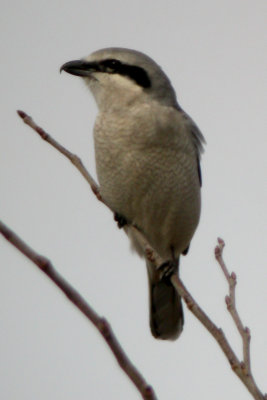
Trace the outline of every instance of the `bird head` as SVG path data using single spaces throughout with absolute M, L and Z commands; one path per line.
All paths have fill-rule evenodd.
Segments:
M 99 50 L 84 58 L 63 64 L 60 70 L 78 76 L 82 77 L 94 96 L 100 110 L 112 110 L 117 107 L 121 109 L 123 107 L 133 103 L 138 99 L 138 102 L 155 101 L 167 106 L 177 107 L 177 103 L 175 93 L 169 80 L 158 64 L 145 54 L 133 50 L 122 48 L 107 48 Z

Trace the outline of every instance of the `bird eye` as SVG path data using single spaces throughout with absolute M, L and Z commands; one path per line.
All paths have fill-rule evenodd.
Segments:
M 104 67 L 105 68 L 111 70 L 116 70 L 121 64 L 121 62 L 115 59 L 107 59 L 101 62 L 103 63 L 101 63 Z
M 117 66 L 121 64 L 120 61 L 119 61 L 115 59 L 109 59 L 111 60 L 107 60 L 109 66 L 114 66 L 112 67 Z

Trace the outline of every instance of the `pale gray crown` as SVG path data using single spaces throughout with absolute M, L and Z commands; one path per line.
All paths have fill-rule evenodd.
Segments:
M 170 81 L 159 65 L 148 56 L 141 52 L 124 48 L 117 48 L 107 48 L 99 50 L 91 54 L 87 60 L 98 62 L 107 62 L 107 68 L 108 66 L 108 61 L 114 61 L 114 72 L 121 73 L 122 75 L 127 76 L 148 91 L 151 97 L 160 102 L 169 106 L 178 107 L 175 92 Z M 118 65 L 116 70 L 115 60 L 122 64 Z M 140 82 L 137 81 L 140 77 Z

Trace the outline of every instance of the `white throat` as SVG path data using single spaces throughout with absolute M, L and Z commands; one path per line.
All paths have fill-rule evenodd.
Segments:
M 100 111 L 103 112 L 113 112 L 132 105 L 136 100 L 142 101 L 142 98 L 146 98 L 147 96 L 144 92 L 142 87 L 138 86 L 137 84 L 126 77 L 116 74 L 110 74 L 94 73 L 92 78 L 85 78 L 85 82 L 89 88 L 93 95 Z

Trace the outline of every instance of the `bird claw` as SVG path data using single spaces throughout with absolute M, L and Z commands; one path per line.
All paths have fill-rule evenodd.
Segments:
M 160 280 L 164 279 L 168 279 L 175 273 L 177 268 L 177 264 L 172 261 L 169 261 L 165 262 L 161 265 L 158 268 L 159 276 Z
M 118 227 L 121 228 L 126 225 L 127 225 L 127 221 L 125 217 L 116 212 L 114 214 L 114 219 L 117 223 Z

